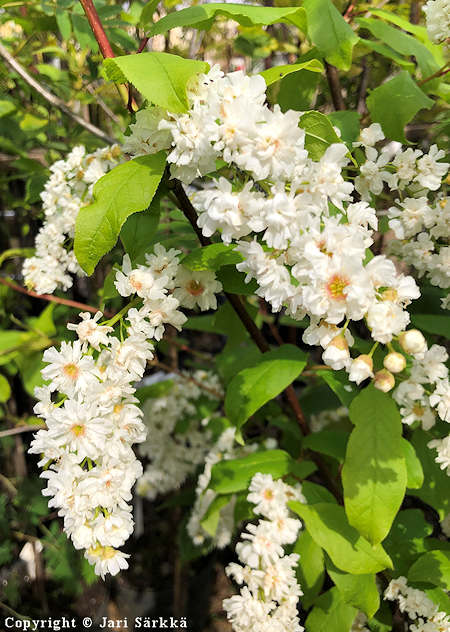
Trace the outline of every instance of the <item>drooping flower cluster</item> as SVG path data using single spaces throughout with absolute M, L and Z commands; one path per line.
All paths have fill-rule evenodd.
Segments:
M 438 606 L 430 600 L 423 591 L 408 586 L 406 578 L 402 576 L 392 580 L 389 585 L 384 594 L 384 598 L 391 601 L 398 600 L 398 606 L 401 612 L 405 612 L 412 622 L 409 628 L 410 632 L 448 632 L 450 629 L 450 616 L 444 612 L 440 612 Z
M 286 555 L 283 547 L 296 541 L 301 524 L 298 519 L 291 517 L 287 505 L 288 501 L 295 500 L 304 502 L 300 486 L 294 488 L 280 480 L 274 480 L 271 476 L 258 473 L 253 477 L 249 489 L 248 501 L 255 505 L 254 512 L 263 516 L 257 525 L 248 523 L 246 531 L 241 534 L 241 541 L 235 546 L 241 564 L 232 563 L 227 566 L 226 573 L 241 586 L 240 594 L 224 600 L 223 606 L 235 632 L 301 632 L 304 628 L 300 625 L 297 610 L 298 599 L 303 594 L 297 580 L 295 571 L 299 558 L 297 554 Z
M 47 429 L 38 431 L 29 452 L 42 454 L 40 464 L 46 468 L 41 476 L 49 481 L 43 495 L 52 496 L 48 506 L 56 507 L 64 518 L 64 528 L 76 547 L 86 549 L 85 556 L 103 578 L 107 572 L 114 574 L 127 566 L 126 555 L 119 550 L 133 530 L 130 501 L 132 485 L 142 474 L 142 467 L 130 446 L 145 441 L 146 431 L 133 384 L 142 379 L 148 361 L 153 358 L 151 339 L 160 340 L 168 323 L 179 329 L 187 318 L 178 309 L 180 305 L 174 294 L 180 288 L 177 281 L 180 266 L 178 258 L 179 251 L 169 250 L 157 243 L 153 254 L 146 254 L 146 264 L 132 269 L 129 257 L 125 255 L 123 269 L 117 272 L 115 284 L 121 296 L 135 295 L 133 302 L 142 306 L 127 307 L 109 321 L 100 322 L 101 312 L 92 317 L 87 313 L 81 314 L 81 323 L 67 325 L 79 337 L 74 343 L 63 342 L 59 351 L 53 347 L 45 351 L 43 358 L 48 365 L 42 370 L 42 377 L 50 383 L 35 393 L 39 399 L 34 411 L 46 421 Z M 128 321 L 124 332 L 123 322 L 119 333 L 110 326 L 120 319 Z
M 42 494 L 50 496 L 49 507 L 55 507 L 64 519 L 64 529 L 77 549 L 86 549 L 85 556 L 95 567 L 95 572 L 103 577 L 108 573 L 115 574 L 128 566 L 126 554 L 119 550 L 133 531 L 132 509 L 130 504 L 132 487 L 143 470 L 133 451 L 132 445 L 145 439 L 146 433 L 132 384 L 142 377 L 148 360 L 152 358 L 152 345 L 144 338 L 132 332 L 122 341 L 113 335 L 113 327 L 98 323 L 99 312 L 94 319 L 82 313 L 82 322 L 75 327 L 79 338 L 74 343 L 63 342 L 59 351 L 54 347 L 45 351 L 43 358 L 47 365 L 41 373 L 50 385 L 35 390 L 39 401 L 34 410 L 46 423 L 47 429 L 38 431 L 29 452 L 42 455 L 40 465 L 45 468 L 41 475 L 48 483 Z
M 370 359 L 360 358 L 353 364 L 349 350 L 353 340 L 349 328 L 349 322 L 364 320 L 374 340 L 384 344 L 405 330 L 410 320 L 406 307 L 421 294 L 413 278 L 397 272 L 393 262 L 382 255 L 371 256 L 370 250 L 378 223 L 375 209 L 369 204 L 370 192 L 381 193 L 385 182 L 392 188 L 403 189 L 407 186 L 437 190 L 448 164 L 438 162 L 444 154 L 433 147 L 427 155 L 408 149 L 390 162 L 387 154 L 379 156 L 374 144 L 385 138 L 378 124 L 363 131 L 358 145 L 368 156 L 353 184 L 345 172 L 350 159 L 345 143 L 336 143 L 328 147 L 320 159 L 313 161 L 305 148 L 305 132 L 301 126 L 300 114 L 292 111 L 282 113 L 276 105 L 272 111 L 265 103 L 265 83 L 261 76 L 246 76 L 241 72 L 224 75 L 215 67 L 206 75 L 200 75 L 188 90 L 190 109 L 186 114 L 174 114 L 155 107 L 139 112 L 123 149 L 135 155 L 168 149 L 172 175 L 189 185 L 194 179 L 216 170 L 218 159 L 227 164 L 220 176 L 193 195 L 203 234 L 208 237 L 218 231 L 225 243 L 236 243 L 236 249 L 244 258 L 236 267 L 246 274 L 246 282 L 256 278 L 258 285 L 256 293 L 270 303 L 273 312 L 286 308 L 287 314 L 298 320 L 308 315 L 312 321 L 303 341 L 324 347 L 324 361 L 334 369 L 346 369 L 357 383 L 373 375 Z M 353 191 L 359 192 L 364 201 L 353 202 Z
M 40 294 L 52 293 L 59 288 L 65 290 L 71 287 L 73 282 L 71 274 L 85 275 L 77 261 L 71 245 L 74 237 L 76 217 L 81 207 L 91 203 L 93 186 L 101 177 L 123 159 L 119 146 L 114 145 L 87 155 L 84 146 L 77 146 L 69 154 L 66 159 L 57 161 L 50 167 L 51 175 L 45 185 L 41 196 L 45 216 L 44 223 L 36 237 L 35 248 L 35 255 L 25 260 L 23 267 L 23 275 L 27 286 Z
M 450 0 L 428 0 L 422 9 L 425 13 L 427 30 L 429 36 L 432 41 L 437 44 L 444 42 L 450 38 Z
M 148 440 L 139 447 L 140 454 L 150 460 L 137 484 L 137 492 L 151 501 L 159 494 L 164 494 L 179 488 L 204 460 L 211 446 L 212 434 L 208 429 L 209 417 L 202 418 L 196 405 L 201 396 L 213 402 L 218 402 L 222 394 L 222 388 L 217 376 L 209 372 L 198 370 L 193 373 L 185 372 L 183 376 L 174 375 L 171 379 L 173 383 L 165 394 L 147 399 L 143 406 L 144 420 L 148 433 Z

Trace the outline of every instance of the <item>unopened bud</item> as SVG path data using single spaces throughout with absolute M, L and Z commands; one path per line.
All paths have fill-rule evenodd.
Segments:
M 389 371 L 385 369 L 381 369 L 375 373 L 374 383 L 374 387 L 386 393 L 390 391 L 395 385 L 395 379 L 393 374 Z
M 349 375 L 349 379 L 359 384 L 366 379 L 373 376 L 373 362 L 372 357 L 368 355 L 362 354 L 353 360 L 350 371 Z
M 340 334 L 333 338 L 325 350 L 322 356 L 323 361 L 334 370 L 339 370 L 346 367 L 348 365 L 350 358 L 347 341 L 345 339 L 344 335 Z
M 410 354 L 415 354 L 424 352 L 427 348 L 427 344 L 425 339 L 423 335 L 418 329 L 412 329 L 407 331 L 403 332 L 399 335 L 399 342 L 404 351 Z
M 404 356 L 400 353 L 396 352 L 391 352 L 385 356 L 384 361 L 383 359 L 383 364 L 386 369 L 392 373 L 399 373 L 405 369 L 406 365 L 406 360 Z

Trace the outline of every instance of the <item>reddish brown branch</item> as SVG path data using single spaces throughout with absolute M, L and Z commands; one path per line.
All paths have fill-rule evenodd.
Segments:
M 90 25 L 103 57 L 108 58 L 113 58 L 115 56 L 102 24 L 98 14 L 93 3 L 93 0 L 80 0 L 80 1 Z
M 39 294 L 31 290 L 28 290 L 6 279 L 0 278 L 0 284 L 7 286 L 16 291 L 34 298 L 65 305 L 71 307 L 85 311 L 88 311 L 95 314 L 96 312 L 100 311 L 99 308 L 68 299 L 66 299 L 47 294 Z M 107 312 L 102 312 L 109 317 L 113 315 Z
M 338 72 L 336 67 L 332 65 L 325 61 L 325 66 L 327 79 L 333 103 L 335 110 L 345 110 L 346 106 L 342 94 L 342 90 L 341 86 Z
M 443 68 L 426 78 L 417 83 L 420 86 L 434 79 L 442 76 L 450 72 L 450 62 L 448 62 Z

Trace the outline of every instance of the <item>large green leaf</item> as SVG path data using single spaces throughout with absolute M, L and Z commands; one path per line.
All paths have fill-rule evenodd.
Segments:
M 404 497 L 406 486 L 406 467 L 402 443 L 402 427 L 401 418 L 396 405 L 390 396 L 369 385 L 354 399 L 350 407 L 350 418 L 355 426 L 348 443 L 345 461 L 342 472 L 345 510 L 350 524 L 356 528 L 365 537 L 374 544 L 381 542 L 387 535 Z
M 349 70 L 352 62 L 352 53 L 354 45 L 358 42 L 358 38 L 331 1 L 332 0 L 304 0 L 303 5 L 306 11 L 308 26 L 308 34 L 312 42 L 324 56 L 329 63 L 343 70 Z
M 424 477 L 424 482 L 420 489 L 413 489 L 410 493 L 430 505 L 438 512 L 442 520 L 450 511 L 449 479 L 446 473 L 439 466 L 435 461 L 436 451 L 427 447 L 431 439 L 430 434 L 420 429 L 416 429 L 412 434 L 411 442 L 420 461 L 423 469 Z
M 109 79 L 119 83 L 131 82 L 141 94 L 150 102 L 170 111 L 179 113 L 187 111 L 189 106 L 186 90 L 187 82 L 198 73 L 207 72 L 209 67 L 207 63 L 202 61 L 185 59 L 176 55 L 159 52 L 146 52 L 138 55 L 134 54 L 107 59 L 103 62 Z
M 337 587 L 344 601 L 364 612 L 370 619 L 378 609 L 380 604 L 380 598 L 376 584 L 376 579 L 375 574 L 357 575 L 341 572 L 329 559 L 327 562 L 327 571 L 333 581 Z
M 310 111 L 303 114 L 300 119 L 300 127 L 305 130 L 305 147 L 308 151 L 310 158 L 315 161 L 319 160 L 331 144 L 342 142 L 336 133 L 330 120 L 324 115 L 316 111 Z
M 298 462 L 294 461 L 288 453 L 282 450 L 268 450 L 259 452 L 237 459 L 221 461 L 213 466 L 211 474 L 211 479 L 209 487 L 218 493 L 223 494 L 227 494 L 236 492 L 247 489 L 252 478 L 258 472 L 272 475 L 273 478 L 279 478 L 291 472 L 295 472 L 300 478 L 308 476 L 315 469 L 314 464 L 308 461 Z
M 323 64 L 318 59 L 313 59 L 301 63 L 291 64 L 272 67 L 260 73 L 268 86 L 278 81 L 291 74 L 304 70 L 320 73 L 324 70 Z
M 92 273 L 101 257 L 109 251 L 115 244 L 125 220 L 134 213 L 146 209 L 151 202 L 164 172 L 166 156 L 162 151 L 156 154 L 139 157 L 117 166 L 104 176 L 95 184 L 93 193 L 94 201 L 89 205 L 81 208 L 77 216 L 74 249 L 78 262 L 88 275 Z
M 225 409 L 227 417 L 239 428 L 260 408 L 266 403 L 277 396 L 299 376 L 306 365 L 307 355 L 294 345 L 283 345 L 277 349 L 263 354 L 256 364 L 239 372 L 231 381 L 227 389 L 225 400 Z
M 380 123 L 386 136 L 392 139 L 403 143 L 407 142 L 404 132 L 405 125 L 412 120 L 418 111 L 422 109 L 430 109 L 435 102 L 426 96 L 413 80 L 407 71 L 405 70 L 372 91 L 367 99 L 367 106 L 371 115 L 372 121 Z
M 412 323 L 418 328 L 430 333 L 442 336 L 450 340 L 450 319 L 447 315 L 425 314 L 412 314 L 411 319 Z
M 229 3 L 206 3 L 170 13 L 151 26 L 148 35 L 151 37 L 155 35 L 164 33 L 173 28 L 187 26 L 199 29 L 208 29 L 216 17 L 224 16 L 234 20 L 243 26 L 266 25 L 277 23 L 291 23 L 306 32 L 306 16 L 304 8 L 294 7 L 269 7 Z
M 181 262 L 185 267 L 193 271 L 204 270 L 216 270 L 225 265 L 235 264 L 243 261 L 242 255 L 238 252 L 234 250 L 235 246 L 222 243 L 216 243 L 204 247 L 195 249 L 183 258 Z
M 387 568 L 392 568 L 392 561 L 380 544 L 372 545 L 359 534 L 357 530 L 348 523 L 345 513 L 344 508 L 336 504 L 328 503 L 318 503 L 310 506 L 295 502 L 290 502 L 289 506 L 304 520 L 306 528 L 318 545 L 325 549 L 333 562 L 340 570 L 358 575 L 363 575 L 371 573 L 376 573 Z
M 347 443 L 349 438 L 349 433 L 343 430 L 325 429 L 318 432 L 314 432 L 305 437 L 303 440 L 302 446 L 334 458 L 341 462 L 344 460 L 345 456 Z
M 302 530 L 292 551 L 300 556 L 300 561 L 297 568 L 297 575 L 303 592 L 302 601 L 302 605 L 305 609 L 309 607 L 322 588 L 325 575 L 325 567 L 324 556 L 322 548 L 318 546 L 307 530 Z
M 128 217 L 120 232 L 120 238 L 125 250 L 129 255 L 132 262 L 139 258 L 145 252 L 149 252 L 151 248 L 150 244 L 153 236 L 158 228 L 160 213 L 159 204 L 155 204 L 156 197 L 148 209 L 140 213 L 134 213 Z
M 430 51 L 416 38 L 398 29 L 387 24 L 383 21 L 376 18 L 358 18 L 357 23 L 368 31 L 395 51 L 407 57 L 414 56 L 421 71 L 423 77 L 428 77 L 440 68 Z
M 361 39 L 360 43 L 366 47 L 383 56 L 394 61 L 397 64 L 412 73 L 415 69 L 415 66 L 413 62 L 409 60 L 404 58 L 398 54 L 392 49 L 388 46 L 379 42 L 375 42 L 371 40 L 365 39 Z
M 406 576 L 409 568 L 419 555 L 426 551 L 426 538 L 431 535 L 433 528 L 431 524 L 426 521 L 423 511 L 419 509 L 407 509 L 399 512 L 393 524 L 389 534 L 383 544 L 386 550 L 393 560 L 394 566 L 396 573 Z
M 307 618 L 305 625 L 308 632 L 349 632 L 350 629 L 357 613 L 357 609 L 345 602 L 341 594 L 337 588 L 333 588 L 320 596 L 311 612 Z
M 419 557 L 413 564 L 409 570 L 408 575 L 408 579 L 412 582 L 424 582 L 433 584 L 446 590 L 450 590 L 450 551 L 438 550 L 432 550 Z
M 405 460 L 407 475 L 407 489 L 419 489 L 422 487 L 424 480 L 424 475 L 422 466 L 411 443 L 403 437 L 401 441 L 402 445 L 402 448 Z

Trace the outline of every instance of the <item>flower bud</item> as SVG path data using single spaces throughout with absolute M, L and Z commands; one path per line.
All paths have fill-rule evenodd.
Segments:
M 427 348 L 427 344 L 425 339 L 423 335 L 418 329 L 412 329 L 407 331 L 403 332 L 399 335 L 399 342 L 404 351 L 410 354 L 414 354 L 423 353 Z
M 373 362 L 372 358 L 368 355 L 363 354 L 355 358 L 352 362 L 351 367 L 349 375 L 349 379 L 359 385 L 363 381 L 369 377 L 373 377 Z
M 392 373 L 399 373 L 405 369 L 406 365 L 406 360 L 404 356 L 400 353 L 396 352 L 391 352 L 385 356 L 384 361 L 383 359 L 383 364 L 386 369 Z
M 343 334 L 339 334 L 334 337 L 326 348 L 322 356 L 323 362 L 332 368 L 332 369 L 337 370 L 344 368 L 349 364 L 350 356 L 347 342 Z
M 385 369 L 375 372 L 374 387 L 386 393 L 392 389 L 395 385 L 395 379 L 391 372 Z

